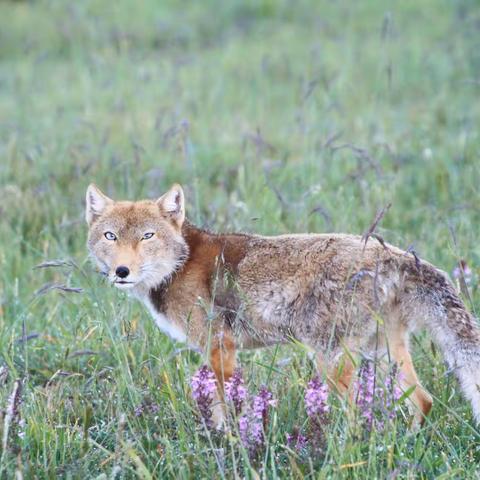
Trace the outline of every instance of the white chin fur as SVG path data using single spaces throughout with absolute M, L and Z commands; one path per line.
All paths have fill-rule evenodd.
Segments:
M 113 285 L 119 289 L 122 290 L 128 290 L 134 288 L 136 284 L 134 283 L 122 283 L 114 282 Z

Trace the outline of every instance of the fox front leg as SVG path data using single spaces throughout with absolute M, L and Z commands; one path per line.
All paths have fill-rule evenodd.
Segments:
M 223 398 L 224 387 L 224 383 L 229 380 L 233 373 L 236 365 L 235 344 L 230 335 L 223 331 L 215 335 L 210 350 L 210 359 L 211 367 L 213 370 L 217 379 L 218 388 Z
M 341 397 L 348 397 L 351 402 L 351 397 L 352 393 L 351 385 L 353 376 L 356 368 L 352 360 L 348 355 L 344 354 L 336 364 L 332 366 L 326 360 L 323 354 L 317 353 L 316 358 L 317 370 L 321 375 L 326 376 L 327 382 L 332 390 Z
M 221 429 L 225 426 L 226 412 L 225 398 L 224 395 L 225 390 L 224 383 L 230 379 L 235 369 L 236 363 L 236 356 L 235 343 L 231 335 L 223 330 L 212 335 L 208 350 L 209 352 L 209 362 L 217 381 L 217 395 L 213 410 L 213 421 L 216 428 Z

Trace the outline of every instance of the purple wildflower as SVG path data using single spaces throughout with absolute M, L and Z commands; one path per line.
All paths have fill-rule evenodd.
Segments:
M 276 405 L 276 400 L 274 400 L 271 392 L 264 386 L 262 386 L 257 396 L 254 397 L 246 413 L 240 417 L 238 422 L 240 437 L 242 443 L 249 453 L 250 458 L 255 458 L 262 450 L 264 446 L 264 433 L 268 420 L 269 408 Z
M 356 403 L 367 430 L 374 428 L 381 431 L 385 426 L 385 420 L 392 419 L 396 416 L 398 400 L 402 397 L 402 391 L 399 384 L 399 374 L 397 365 L 395 363 L 386 376 L 384 383 L 379 382 L 376 373 L 373 361 L 364 361 L 361 366 L 358 379 L 355 383 L 356 399 Z
M 241 412 L 243 405 L 248 393 L 243 381 L 242 373 L 240 369 L 236 369 L 233 374 L 227 382 L 225 382 L 225 395 L 226 399 L 233 403 L 235 411 L 236 416 Z
M 252 410 L 249 410 L 248 412 L 240 417 L 238 423 L 240 438 L 244 447 L 246 448 L 249 454 L 250 458 L 254 458 L 262 448 L 264 443 L 264 433 L 262 424 L 253 414 Z
M 374 413 L 373 414 L 374 407 L 375 385 L 375 373 L 373 363 L 369 361 L 363 361 L 359 371 L 358 379 L 355 384 L 356 398 L 356 403 L 359 409 L 360 414 L 363 418 L 369 430 L 372 426 Z
M 395 362 L 390 370 L 385 380 L 385 405 L 389 418 L 392 419 L 395 417 L 397 409 L 397 404 L 403 393 L 400 386 L 401 376 L 402 378 L 401 372 L 398 371 L 398 367 Z
M 329 392 L 328 385 L 322 382 L 319 377 L 314 377 L 307 385 L 304 398 L 306 411 L 309 418 L 309 428 L 308 432 L 311 448 L 315 451 L 321 451 L 324 443 L 325 437 L 324 433 L 326 424 L 328 420 L 328 415 L 329 410 L 328 399 Z
M 191 380 L 192 395 L 197 404 L 197 406 L 204 421 L 207 427 L 212 427 L 212 404 L 215 398 L 216 386 L 215 375 L 205 364 L 195 373 Z
M 302 434 L 298 427 L 295 427 L 291 434 L 289 433 L 286 434 L 287 445 L 293 450 L 297 451 L 299 453 L 305 452 L 308 446 L 308 441 L 306 436 Z
M 143 415 L 144 411 L 144 405 L 142 404 L 138 404 L 134 409 L 134 415 L 137 417 L 139 417 Z
M 468 265 L 465 260 L 460 260 L 457 266 L 453 269 L 452 274 L 453 277 L 458 280 L 463 279 L 468 285 L 471 281 L 472 277 L 472 271 Z
M 328 398 L 328 385 L 324 383 L 317 377 L 315 377 L 308 383 L 305 395 L 305 407 L 309 417 L 320 416 L 327 414 L 329 410 L 329 406 L 327 402 Z
M 265 427 L 268 419 L 268 411 L 270 406 L 276 406 L 276 400 L 273 399 L 272 393 L 268 390 L 266 386 L 262 386 L 257 396 L 254 397 L 252 404 L 253 413 L 256 418 L 262 421 L 262 422 Z

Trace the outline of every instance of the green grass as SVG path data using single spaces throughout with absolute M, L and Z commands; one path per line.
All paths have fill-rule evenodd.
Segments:
M 21 425 L 9 434 L 9 448 L 1 453 L 0 477 L 11 478 L 16 470 L 28 478 L 291 478 L 479 478 L 480 436 L 456 383 L 427 336 L 419 335 L 412 343 L 420 377 L 436 400 L 430 419 L 420 432 L 407 431 L 402 421 L 387 433 L 359 439 L 337 403 L 323 456 L 305 461 L 285 448 L 285 433 L 304 420 L 303 387 L 315 370 L 301 346 L 241 353 L 239 357 L 252 391 L 265 381 L 281 401 L 272 419 L 264 460 L 251 465 L 235 437 L 207 436 L 194 420 L 188 380 L 204 359 L 173 344 L 158 331 L 142 307 L 102 282 L 86 257 L 83 195 L 91 180 L 115 198 L 159 197 L 174 180 L 185 185 L 190 220 L 214 229 L 240 230 L 269 234 L 306 231 L 364 232 L 381 206 L 393 203 L 378 231 L 386 240 L 406 248 L 413 243 L 418 254 L 448 271 L 463 257 L 475 272 L 469 289 L 474 307 L 479 305 L 480 136 L 480 87 L 479 10 L 476 1 L 408 0 L 401 2 L 258 1 L 142 2 L 89 0 L 81 2 L 49 1 L 0 2 L 0 354 L 10 373 L 0 392 L 0 409 L 5 407 L 16 378 L 22 379 Z M 36 294 L 48 282 L 82 288 L 82 294 L 51 290 Z M 143 402 L 159 404 L 160 412 L 136 417 L 134 408 Z M 34 265 L 53 259 L 69 260 L 68 266 L 33 270 Z M 22 343 L 22 333 L 39 335 Z

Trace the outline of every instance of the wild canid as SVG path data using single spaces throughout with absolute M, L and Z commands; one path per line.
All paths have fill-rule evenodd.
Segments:
M 175 185 L 156 201 L 113 201 L 93 185 L 89 185 L 86 196 L 86 219 L 89 226 L 88 250 L 100 269 L 117 288 L 127 290 L 145 304 L 160 328 L 173 338 L 199 348 L 206 353 L 217 378 L 220 391 L 234 370 L 236 349 L 261 347 L 295 340 L 306 344 L 316 352 L 319 368 L 340 393 L 348 392 L 358 355 L 376 353 L 377 357 L 386 352 L 400 367 L 403 388 L 415 387 L 410 397 L 416 421 L 421 423 L 431 409 L 432 399 L 417 378 L 409 351 L 409 333 L 425 327 L 441 349 L 447 362 L 458 378 L 464 394 L 471 403 L 476 422 L 480 423 L 480 330 L 476 321 L 467 310 L 446 275 L 432 265 L 396 247 L 373 240 L 365 242 L 359 236 L 340 234 L 304 234 L 269 237 L 244 234 L 214 234 L 196 227 L 185 219 L 184 193 L 180 185 Z

